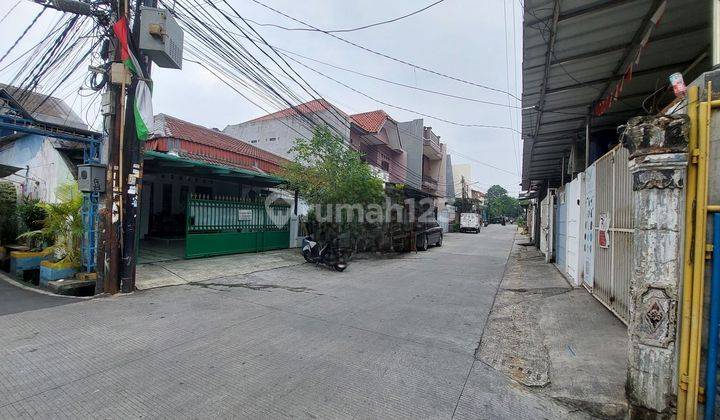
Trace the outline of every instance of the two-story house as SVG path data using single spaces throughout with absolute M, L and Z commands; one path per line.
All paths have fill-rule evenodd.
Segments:
M 387 183 L 404 183 L 407 175 L 406 165 L 407 159 L 400 137 L 398 123 L 382 110 L 377 110 L 350 116 L 351 126 L 350 142 L 356 149 L 364 154 L 364 159 L 376 169 L 376 173 Z

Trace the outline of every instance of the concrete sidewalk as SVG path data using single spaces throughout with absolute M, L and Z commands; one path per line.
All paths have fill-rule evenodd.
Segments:
M 260 271 L 303 264 L 305 262 L 298 248 L 291 248 L 282 250 L 228 255 L 215 257 L 162 261 L 146 263 L 137 265 L 137 272 L 136 289 L 143 290 L 160 287 L 186 284 L 199 282 L 221 277 L 244 275 Z
M 518 235 L 476 356 L 481 361 L 527 387 L 564 405 L 601 418 L 622 418 L 626 410 L 624 388 L 626 376 L 627 342 L 627 328 L 584 289 L 573 289 L 552 264 L 545 263 L 542 254 L 534 247 L 520 245 L 528 241 L 526 237 Z

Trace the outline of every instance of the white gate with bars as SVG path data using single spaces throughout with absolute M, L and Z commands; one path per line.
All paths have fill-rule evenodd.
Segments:
M 586 210 L 594 219 L 591 225 L 592 251 L 592 282 L 585 281 L 585 284 L 596 298 L 627 324 L 629 317 L 630 289 L 630 281 L 632 270 L 632 252 L 634 228 L 632 192 L 632 176 L 628 168 L 629 152 L 623 147 L 617 146 L 592 164 L 588 171 L 594 176 L 588 176 L 587 180 L 594 183 L 594 197 L 586 202 L 595 208 Z M 587 194 L 591 193 L 593 188 L 588 185 Z

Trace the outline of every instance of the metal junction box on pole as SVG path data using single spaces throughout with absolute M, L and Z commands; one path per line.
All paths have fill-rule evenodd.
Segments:
M 182 29 L 168 11 L 164 9 L 148 7 L 141 7 L 139 43 L 140 50 L 160 67 L 167 68 L 181 69 L 182 65 L 183 47 L 183 41 L 184 35 Z
M 78 165 L 78 187 L 81 192 L 105 192 L 106 176 L 106 166 L 97 164 L 86 164 L 82 165 Z

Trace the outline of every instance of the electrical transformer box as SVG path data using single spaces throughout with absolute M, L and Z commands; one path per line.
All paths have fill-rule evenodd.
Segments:
M 106 165 L 90 164 L 85 164 L 83 165 L 78 165 L 78 189 L 82 192 L 105 192 L 106 178 Z
M 182 29 L 168 10 L 157 8 L 141 7 L 139 47 L 143 53 L 159 66 L 165 68 L 181 69 L 182 65 L 183 47 L 183 39 L 184 35 Z

